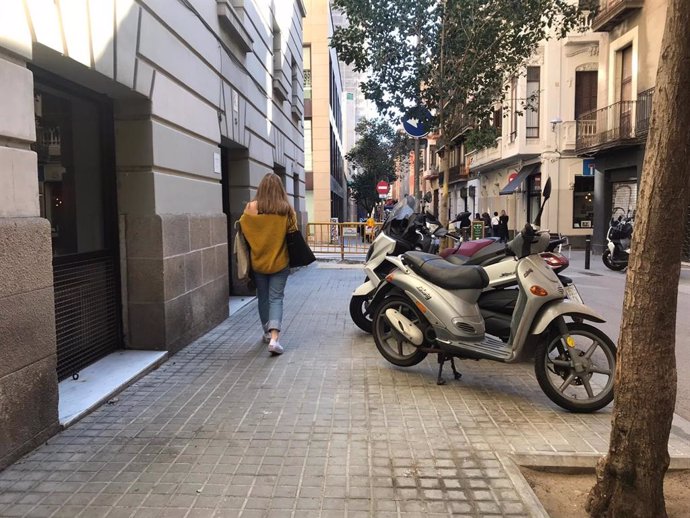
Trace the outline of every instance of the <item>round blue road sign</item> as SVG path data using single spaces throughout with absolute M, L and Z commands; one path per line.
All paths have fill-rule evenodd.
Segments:
M 432 116 L 428 109 L 422 106 L 416 106 L 408 111 L 402 119 L 401 121 L 404 129 L 410 136 L 417 138 L 425 137 L 429 132 Z

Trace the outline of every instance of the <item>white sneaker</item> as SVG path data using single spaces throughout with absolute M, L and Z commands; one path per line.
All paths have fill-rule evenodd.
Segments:
M 271 340 L 268 347 L 269 352 L 273 355 L 278 355 L 283 354 L 284 350 L 278 341 Z
M 264 332 L 262 339 L 265 344 L 269 344 L 271 340 L 271 334 L 270 332 L 266 332 L 265 334 Z

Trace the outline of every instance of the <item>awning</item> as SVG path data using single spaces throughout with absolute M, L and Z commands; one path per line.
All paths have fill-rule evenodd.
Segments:
M 507 184 L 498 194 L 503 195 L 513 194 L 520 186 L 526 178 L 532 175 L 539 173 L 540 171 L 541 163 L 531 164 L 523 167 L 514 179 Z

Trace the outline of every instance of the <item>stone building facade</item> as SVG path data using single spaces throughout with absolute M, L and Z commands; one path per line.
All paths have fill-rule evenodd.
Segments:
M 177 351 L 228 316 L 228 293 L 244 289 L 232 279 L 231 252 L 234 223 L 267 171 L 279 174 L 302 220 L 306 221 L 303 130 L 302 22 L 306 13 L 302 0 L 81 0 L 60 3 L 49 0 L 5 0 L 0 8 L 0 387 L 0 469 L 57 430 L 58 381 L 111 352 L 124 348 Z

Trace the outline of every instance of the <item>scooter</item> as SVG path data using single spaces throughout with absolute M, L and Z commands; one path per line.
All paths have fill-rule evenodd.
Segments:
M 606 334 L 583 321 L 605 322 L 603 318 L 588 306 L 566 298 L 564 285 L 538 254 L 548 248 L 549 234 L 528 225 L 506 246 L 517 258 L 518 298 L 511 320 L 510 333 L 506 341 L 487 335 L 485 322 L 477 303 L 490 278 L 480 266 L 454 265 L 437 256 L 416 252 L 408 252 L 400 256 L 386 258 L 397 267 L 388 274 L 374 296 L 373 336 L 378 350 L 390 363 L 404 367 L 416 365 L 430 353 L 438 355 L 439 366 L 437 384 L 443 384 L 442 370 L 445 362 L 450 360 L 455 379 L 460 379 L 461 375 L 456 369 L 453 359 L 484 359 L 512 363 L 534 356 L 535 372 L 540 388 L 557 405 L 574 412 L 592 412 L 603 408 L 612 401 L 616 354 L 616 347 Z M 534 224 L 538 228 L 544 206 L 550 195 L 551 183 L 548 179 L 543 189 L 544 199 Z
M 371 318 L 367 310 L 369 302 L 376 288 L 385 276 L 393 269 L 394 265 L 384 260 L 388 255 L 399 255 L 407 251 L 417 250 L 435 254 L 438 250 L 439 238 L 444 236 L 446 231 L 434 216 L 426 212 L 415 212 L 416 200 L 411 196 L 406 196 L 397 203 L 384 222 L 381 229 L 369 248 L 365 261 L 364 269 L 366 274 L 365 282 L 356 289 L 351 298 L 349 307 L 350 315 L 354 323 L 365 332 L 371 333 Z
M 607 247 L 602 256 L 602 260 L 605 266 L 614 271 L 621 271 L 627 268 L 629 258 L 633 228 L 634 219 L 629 210 L 625 218 L 622 214 L 618 218 L 612 217 L 607 234 Z M 614 216 L 617 211 L 624 211 L 619 206 L 614 209 Z

